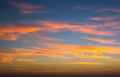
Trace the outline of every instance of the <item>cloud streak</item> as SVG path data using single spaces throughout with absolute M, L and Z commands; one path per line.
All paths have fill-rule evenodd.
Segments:
M 46 47 L 44 48 L 38 48 L 40 47 L 33 48 L 35 47 L 31 48 L 14 48 L 10 49 L 14 52 L 5 52 L 1 51 L 0 54 L 1 56 L 6 57 L 12 58 L 21 57 L 27 57 L 34 56 L 43 57 L 43 56 L 51 58 L 69 59 L 74 58 L 78 58 L 91 59 L 89 58 L 94 59 L 105 59 L 109 60 L 113 57 L 110 56 L 106 56 L 102 55 L 103 53 L 114 54 L 120 54 L 120 49 L 119 47 L 103 46 L 85 45 L 87 46 L 75 45 L 60 44 L 56 44 L 50 43 L 52 44 L 48 43 L 50 44 L 45 44 Z M 19 59 L 18 61 L 24 61 L 23 59 Z M 91 55 L 85 54 L 87 53 L 91 53 Z M 5 60 L 7 61 L 6 58 Z M 69 55 L 71 56 L 68 56 Z M 4 60 L 3 61 L 4 63 Z
M 35 62 L 37 60 L 32 59 L 20 58 L 18 58 L 17 61 L 20 62 Z
M 120 44 L 120 43 L 115 40 L 110 40 L 98 38 L 94 38 L 88 37 L 83 37 L 83 39 L 84 39 L 96 42 L 104 44 Z
M 35 5 L 27 3 L 17 2 L 10 2 L 8 3 L 18 8 L 22 14 L 28 14 L 39 13 L 43 14 L 42 13 L 44 14 L 45 13 L 50 13 L 51 11 L 44 10 L 45 8 L 43 6 Z
M 0 59 L 0 62 L 5 63 L 11 63 L 12 61 L 12 59 L 10 58 L 4 57 Z
M 103 28 L 104 28 L 108 25 L 110 24 L 106 23 L 104 27 L 100 24 L 81 24 L 75 25 L 77 24 L 62 23 L 57 22 L 53 21 L 34 21 L 30 22 L 30 21 L 27 23 L 33 23 L 38 26 L 27 26 L 12 24 L 8 24 L 3 27 L 1 25 L 0 30 L 0 39 L 6 40 L 10 40 L 14 41 L 18 39 L 20 36 L 21 35 L 25 35 L 30 33 L 43 32 L 47 33 L 49 32 L 53 32 L 55 33 L 65 31 L 77 32 L 87 34 L 93 35 L 106 36 L 112 36 L 117 34 L 118 32 L 119 31 L 109 30 L 105 30 L 107 29 L 103 30 Z M 46 39 L 50 40 L 53 38 L 47 38 L 46 36 Z
M 109 36 L 116 35 L 116 32 L 107 30 L 102 31 L 104 30 L 98 30 L 98 28 L 102 27 L 99 25 L 89 25 L 91 24 L 87 25 L 89 24 L 85 25 L 77 25 L 65 23 L 60 23 L 52 21 L 35 21 L 34 23 L 41 25 L 43 25 L 44 28 L 45 26 L 46 31 L 51 32 L 51 31 L 56 32 L 58 32 L 62 30 L 63 31 L 64 30 L 68 30 L 74 32 L 78 32 L 82 33 L 95 35 L 104 36 Z
M 11 24 L 9 24 L 9 25 L 4 27 L 0 27 L 0 39 L 7 40 L 13 40 L 14 41 L 15 39 L 16 41 L 19 36 L 19 34 L 26 34 L 38 31 L 41 29 L 37 27 L 27 26 L 23 26 Z
M 99 12 L 110 12 L 108 11 L 120 13 L 120 11 L 119 7 L 117 8 L 106 8 L 98 10 L 96 11 Z

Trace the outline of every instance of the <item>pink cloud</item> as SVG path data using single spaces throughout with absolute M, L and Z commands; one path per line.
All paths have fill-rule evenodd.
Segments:
M 96 20 L 97 21 L 104 20 L 104 18 L 98 17 L 93 17 L 95 18 L 90 18 L 90 20 Z
M 45 28 L 45 32 L 46 31 L 50 32 L 48 31 L 53 32 L 58 32 L 62 30 L 63 31 L 64 30 L 68 30 L 73 32 L 77 32 L 89 34 L 95 35 L 108 36 L 116 35 L 116 32 L 107 30 L 97 30 L 102 26 L 100 25 L 95 25 L 97 24 L 92 25 L 88 24 L 90 25 L 86 24 L 88 25 L 77 25 L 66 23 L 60 23 L 52 21 L 35 21 L 34 23 L 41 25 L 43 25 L 43 27 Z
M 4 40 L 15 41 L 17 40 L 19 36 L 15 34 L 2 34 L 4 35 L 0 35 L 0 39 Z
M 74 8 L 80 10 L 88 9 L 89 8 L 85 7 L 78 5 L 79 6 L 75 6 Z
M 120 9 L 118 8 L 106 8 L 102 9 L 96 11 L 98 12 L 106 12 L 111 11 L 112 12 L 116 12 L 120 13 Z
M 38 31 L 45 32 L 45 33 L 50 32 L 58 32 L 65 31 L 78 32 L 86 34 L 96 35 L 103 36 L 110 36 L 115 35 L 120 31 L 114 30 L 110 30 L 102 29 L 107 27 L 105 26 L 110 24 L 108 23 L 106 23 L 104 27 L 100 24 L 86 24 L 80 25 L 82 24 L 75 25 L 77 24 L 71 24 L 63 22 L 62 23 L 51 21 L 34 21 L 30 22 L 33 23 L 37 25 L 38 26 L 26 26 L 11 24 L 7 24 L 6 26 L 2 27 L 0 27 L 0 39 L 7 40 L 13 40 L 13 41 L 18 39 L 20 35 L 25 35 L 31 33 L 35 33 L 35 35 L 36 33 L 35 38 L 37 37 L 41 37 L 42 40 L 42 36 L 43 38 L 44 39 L 49 40 L 53 40 L 53 38 L 51 37 L 46 37 L 48 36 L 43 37 L 45 35 L 41 35 L 37 34 Z M 116 22 L 115 24 L 117 24 Z
M 22 14 L 26 14 L 39 13 L 50 13 L 52 11 L 44 10 L 45 8 L 43 6 L 35 5 L 32 4 L 19 2 L 20 3 L 16 2 L 9 2 L 10 4 L 20 9 L 20 11 Z
M 90 20 L 103 21 L 109 21 L 117 19 L 119 17 L 92 17 L 94 18 L 89 18 Z
M 87 10 L 94 9 L 95 6 L 85 6 L 81 5 L 77 5 L 73 7 L 74 9 L 79 10 Z
M 97 42 L 105 44 L 120 44 L 120 43 L 115 40 L 110 40 L 98 38 L 93 38 L 87 37 L 83 37 L 83 39 L 84 39 Z
M 82 33 L 94 35 L 105 36 L 111 36 L 116 35 L 116 32 L 107 30 L 96 30 L 99 28 L 96 28 L 88 27 L 89 28 L 85 27 L 87 28 L 83 27 L 79 28 L 79 27 L 73 30 L 73 31 L 77 32 L 81 32 Z
M 103 21 L 105 22 L 101 24 L 104 28 L 107 27 L 109 27 L 114 30 L 116 30 L 116 32 L 118 31 L 119 33 L 119 31 L 115 29 L 119 29 L 120 27 L 119 28 L 120 22 L 119 24 L 120 21 L 119 20 L 120 16 L 108 16 L 106 17 L 93 17 L 88 19 L 98 21 Z

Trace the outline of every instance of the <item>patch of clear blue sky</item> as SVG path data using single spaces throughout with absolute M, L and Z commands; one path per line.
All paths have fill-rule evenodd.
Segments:
M 94 13 L 95 9 L 95 7 L 98 8 L 111 7 L 115 7 L 119 6 L 119 2 L 116 1 L 118 0 L 74 0 L 76 1 L 70 0 L 59 0 L 61 1 L 57 0 L 35 0 L 37 1 L 31 0 L 11 0 L 9 1 L 18 2 L 22 2 L 38 5 L 42 5 L 51 10 L 53 10 L 53 13 L 47 14 L 32 14 L 26 15 L 20 14 L 20 11 L 16 8 L 8 3 L 8 0 L 1 0 L 0 7 L 1 5 L 2 9 L 0 9 L 1 14 L 0 15 L 1 16 L 0 20 L 3 21 L 3 20 L 6 21 L 10 21 L 14 22 L 12 21 L 27 20 L 32 20 L 36 19 L 43 20 L 49 20 L 66 21 L 71 22 L 78 21 L 82 21 L 86 18 L 92 16 L 100 15 L 98 16 L 102 15 L 100 14 Z M 93 9 L 81 11 L 79 10 L 75 10 L 73 7 L 78 5 L 83 6 L 83 7 L 88 8 L 93 8 Z

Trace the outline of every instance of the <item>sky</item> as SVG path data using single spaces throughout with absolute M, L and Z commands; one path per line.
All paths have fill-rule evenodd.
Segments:
M 111 73 L 115 74 L 120 72 L 120 34 L 120 0 L 0 0 L 0 73 L 46 73 L 44 74 L 51 73 L 70 73 L 91 74 L 111 74 Z

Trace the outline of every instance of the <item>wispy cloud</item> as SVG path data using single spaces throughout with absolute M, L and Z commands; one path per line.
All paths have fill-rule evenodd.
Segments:
M 33 47 L 29 48 L 14 48 L 10 49 L 14 52 L 0 52 L 0 54 L 4 57 L 16 58 L 17 57 L 22 57 L 26 56 L 24 57 L 34 56 L 41 57 L 43 56 L 51 58 L 69 59 L 74 58 L 78 58 L 91 59 L 89 58 L 94 59 L 105 59 L 109 60 L 113 57 L 109 56 L 102 55 L 102 53 L 116 54 L 120 54 L 120 48 L 118 47 L 107 46 L 103 46 L 87 45 L 83 46 L 79 45 L 61 44 L 57 43 L 59 44 L 55 43 L 57 44 L 53 43 L 55 44 L 51 43 L 52 44 L 48 43 L 50 44 L 45 44 L 45 47 L 43 48 L 38 47 L 34 48 L 35 47 L 31 48 Z M 85 54 L 88 53 L 86 52 L 91 53 L 91 55 Z M 23 59 L 19 59 L 19 61 L 23 61 Z
M 120 22 L 119 24 L 120 20 L 119 22 L 120 16 L 118 15 L 114 16 L 106 16 L 102 17 L 104 16 L 99 17 L 101 16 L 96 17 L 92 17 L 88 19 L 90 20 L 97 21 L 104 21 L 101 25 L 103 26 L 101 27 L 107 28 L 108 27 L 114 30 L 115 29 L 117 30 L 115 31 L 119 31 L 116 29 L 119 29 L 120 27 L 119 28 Z
M 37 27 L 27 26 L 23 26 L 11 24 L 8 24 L 8 26 L 0 27 L 0 39 L 9 40 L 13 40 L 14 41 L 15 39 L 16 41 L 19 36 L 19 34 L 27 34 L 33 32 L 39 31 L 41 29 Z
M 115 35 L 120 31 L 116 30 L 107 30 L 106 28 L 108 24 L 109 26 L 109 23 L 106 23 L 105 26 L 104 26 L 100 24 L 81 24 L 75 25 L 77 24 L 71 24 L 63 22 L 59 23 L 61 22 L 49 21 L 33 21 L 29 23 L 35 23 L 33 24 L 38 26 L 27 26 L 23 25 L 9 24 L 9 23 L 3 27 L 1 25 L 0 30 L 0 39 L 7 40 L 13 40 L 13 41 L 17 40 L 20 36 L 21 35 L 25 35 L 30 33 L 34 33 L 35 37 L 38 36 L 42 38 L 42 37 L 47 40 L 53 40 L 53 38 L 52 37 L 48 37 L 43 35 L 40 35 L 36 32 L 43 32 L 47 33 L 49 32 L 53 32 L 58 33 L 56 32 L 66 31 L 77 32 L 87 34 L 93 35 L 106 36 L 111 36 Z M 112 23 L 115 24 L 117 25 L 117 23 Z M 103 29 L 104 28 L 106 29 Z
M 70 64 L 74 64 L 77 65 L 75 64 L 82 65 L 102 65 L 104 63 L 98 62 L 91 62 L 93 61 L 89 62 L 84 62 L 86 61 L 82 62 L 83 61 L 79 62 L 68 62 L 56 63 L 40 63 L 45 65 L 56 64 L 65 64 L 63 65 L 68 64 L 66 65 Z
M 116 19 L 120 17 L 119 16 L 117 17 L 113 16 L 115 17 L 111 16 L 108 16 L 110 17 L 97 17 L 89 18 L 90 20 L 103 21 L 111 21 Z
M 43 6 L 30 4 L 29 3 L 15 2 L 10 2 L 8 3 L 18 8 L 19 10 L 20 8 L 20 12 L 23 14 L 27 14 L 40 13 L 51 13 L 51 11 L 47 10 L 45 10 L 45 8 Z
M 115 40 L 110 40 L 106 39 L 96 38 L 87 37 L 83 37 L 83 39 L 84 39 L 97 42 L 99 43 L 108 44 L 120 44 L 120 43 Z
M 77 64 L 90 65 L 100 65 L 104 63 L 98 62 L 72 62 L 70 63 L 62 63 L 65 64 Z
M 19 62 L 35 62 L 37 60 L 31 59 L 21 58 L 17 58 L 19 59 L 15 59 Z
M 15 34 L 2 34 L 1 36 L 0 34 L 0 39 L 4 40 L 15 41 L 17 40 L 19 36 Z
M 106 8 L 98 10 L 96 11 L 99 12 L 110 12 L 108 11 L 120 13 L 120 11 L 119 7 L 117 8 Z
M 80 5 L 76 5 L 78 6 L 74 6 L 73 8 L 79 10 L 86 10 L 91 8 L 89 7 L 82 6 Z
M 82 33 L 95 35 L 108 36 L 116 35 L 116 32 L 107 30 L 102 31 L 104 30 L 97 30 L 101 28 L 100 27 L 103 25 L 95 25 L 97 24 L 93 25 L 88 24 L 90 25 L 86 24 L 87 25 L 77 25 L 66 23 L 61 23 L 50 21 L 35 21 L 36 24 L 43 25 L 44 28 L 45 26 L 46 31 L 49 31 L 58 32 L 62 30 L 63 31 L 64 30 L 68 30 L 74 32 L 78 32 Z

